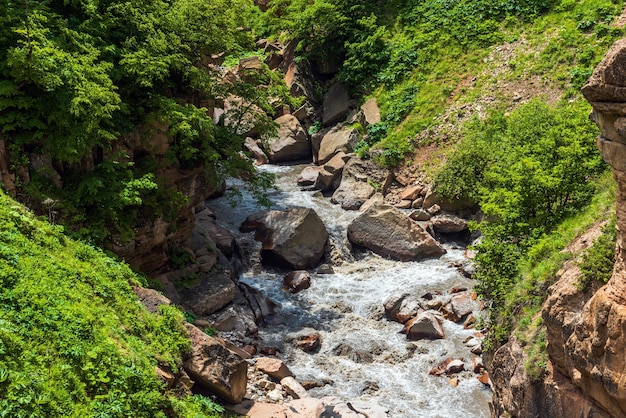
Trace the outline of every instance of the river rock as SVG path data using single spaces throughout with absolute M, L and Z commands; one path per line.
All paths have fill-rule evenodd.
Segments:
M 453 314 L 453 318 L 449 318 L 454 322 L 458 322 L 464 319 L 465 317 L 473 312 L 476 307 L 477 309 L 476 303 L 471 299 L 471 295 L 467 293 L 462 293 L 456 294 L 451 298 L 449 305 Z
M 400 197 L 401 200 L 410 200 L 411 202 L 418 198 L 423 189 L 423 185 L 414 185 L 406 188 L 401 192 Z
M 362 205 L 376 193 L 376 189 L 369 183 L 360 181 L 351 181 L 347 182 L 342 180 L 340 185 L 331 198 L 331 203 L 340 204 L 344 210 L 359 210 Z
M 445 334 L 443 330 L 441 322 L 439 318 L 430 312 L 426 311 L 421 313 L 416 317 L 408 321 L 405 325 L 404 332 L 406 333 L 408 340 L 433 339 L 440 339 L 445 338 Z
M 441 233 L 457 233 L 468 229 L 468 225 L 467 221 L 461 218 L 452 215 L 446 214 L 442 214 L 434 216 L 429 220 L 432 224 L 435 231 Z
M 256 369 L 268 375 L 272 378 L 278 381 L 290 376 L 294 375 L 285 363 L 282 360 L 274 358 L 264 357 L 259 357 L 257 360 L 255 365 Z
M 347 86 L 342 83 L 335 83 L 330 88 L 324 97 L 323 104 L 323 112 L 322 121 L 325 126 L 329 126 L 342 120 L 348 113 L 350 109 L 350 98 Z
M 303 270 L 299 270 L 297 271 L 293 271 L 289 273 L 284 277 L 283 282 L 283 288 L 294 294 L 306 289 L 310 287 L 311 280 L 310 275 L 307 271 Z
M 371 206 L 375 204 L 380 204 L 384 203 L 384 197 L 382 193 L 378 192 L 377 192 L 364 203 L 359 209 L 362 213 L 366 210 Z
M 291 208 L 286 211 L 273 210 L 249 216 L 242 224 L 240 228 L 242 232 L 255 231 L 255 240 L 263 242 L 261 257 L 264 264 L 295 270 L 299 270 L 316 267 L 323 257 L 328 241 L 328 233 L 322 221 L 313 209 L 305 208 Z
M 422 209 L 416 209 L 408 216 L 412 219 L 416 221 L 427 221 L 431 219 L 431 215 L 426 210 Z
M 319 165 L 323 165 L 339 152 L 349 153 L 352 152 L 359 138 L 359 135 L 357 130 L 353 128 L 348 128 L 336 131 L 331 131 L 322 138 L 318 153 L 317 161 Z
M 295 399 L 300 399 L 309 398 L 310 396 L 304 387 L 292 376 L 287 376 L 280 380 L 280 383 L 284 390 Z
M 335 397 L 325 397 L 321 399 L 325 405 L 325 409 L 323 417 L 361 418 L 365 417 L 372 418 L 388 418 L 388 409 L 370 401 L 366 401 L 356 400 L 348 401 Z
M 370 363 L 373 361 L 373 357 L 370 353 L 365 350 L 360 349 L 356 349 L 350 345 L 346 343 L 341 343 L 335 347 L 334 347 L 332 351 L 334 355 L 348 358 L 356 363 Z
M 455 359 L 451 358 L 447 358 L 439 363 L 429 371 L 429 375 L 438 376 L 440 376 L 444 374 L 448 366 Z
M 309 397 L 304 399 L 297 399 L 281 404 L 276 404 L 260 402 L 256 402 L 252 400 L 246 400 L 234 406 L 232 410 L 239 415 L 244 416 L 258 418 L 314 418 L 323 417 L 325 406 L 322 400 Z
M 387 298 L 383 304 L 386 317 L 390 320 L 404 324 L 410 319 L 416 316 L 424 310 L 418 299 L 406 293 L 396 293 Z
M 313 334 L 304 335 L 299 337 L 294 340 L 294 344 L 296 348 L 298 348 L 303 351 L 309 353 L 315 352 L 319 350 L 321 346 L 321 335 L 318 333 L 311 333 Z
M 247 376 L 247 364 L 242 358 L 228 349 L 218 339 L 209 336 L 196 327 L 190 324 L 186 324 L 191 343 L 191 351 L 183 363 L 184 369 L 196 383 L 225 400 L 232 403 L 237 403 L 241 401 L 246 392 Z
M 352 243 L 369 249 L 380 255 L 403 261 L 417 260 L 428 257 L 441 255 L 446 252 L 420 225 L 413 221 L 399 210 L 386 204 L 375 204 L 362 213 L 349 224 L 347 232 L 348 238 Z
M 297 118 L 289 114 L 285 114 L 274 121 L 279 125 L 277 137 L 271 138 L 267 141 L 269 149 L 268 155 L 270 162 L 275 163 L 298 160 L 303 159 L 307 159 L 311 157 L 311 145 L 307 135 Z
M 307 166 L 301 172 L 297 179 L 297 184 L 302 187 L 307 187 L 315 185 L 322 169 L 322 167 L 316 166 Z

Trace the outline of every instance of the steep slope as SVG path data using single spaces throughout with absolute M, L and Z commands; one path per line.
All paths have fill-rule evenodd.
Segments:
M 183 324 L 182 314 L 174 307 L 163 306 L 156 315 L 150 314 L 139 301 L 133 290 L 141 280 L 126 265 L 118 263 L 99 250 L 67 238 L 63 233 L 63 228 L 38 220 L 23 207 L 0 191 L 0 416 L 15 417 L 45 417 L 128 416 L 147 417 L 188 416 L 195 412 L 209 415 L 216 413 L 210 400 L 166 391 L 165 384 L 157 375 L 157 367 L 175 371 L 181 366 L 183 353 L 189 350 L 190 343 Z

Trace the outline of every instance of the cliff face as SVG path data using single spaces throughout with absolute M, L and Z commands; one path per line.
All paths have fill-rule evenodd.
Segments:
M 581 271 L 571 261 L 558 274 L 558 282 L 551 287 L 542 314 L 546 328 L 549 358 L 548 371 L 539 382 L 532 382 L 526 375 L 523 366 L 525 355 L 520 345 L 514 338 L 496 351 L 487 363 L 491 366 L 494 391 L 492 414 L 496 416 L 626 417 L 626 189 L 626 40 L 620 40 L 612 47 L 581 91 L 593 107 L 592 119 L 601 130 L 597 145 L 604 159 L 611 165 L 618 187 L 616 207 L 617 217 L 617 238 L 616 261 L 612 277 L 605 286 L 582 293 L 575 286 Z M 591 242 L 593 237 L 583 237 L 583 241 Z

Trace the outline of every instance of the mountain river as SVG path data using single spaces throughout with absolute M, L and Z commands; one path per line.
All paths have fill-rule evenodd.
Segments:
M 464 248 L 446 243 L 447 254 L 440 258 L 416 262 L 401 262 L 389 260 L 367 252 L 352 253 L 346 237 L 347 224 L 360 212 L 346 211 L 318 193 L 300 190 L 295 181 L 303 166 L 267 166 L 260 169 L 276 173 L 278 190 L 271 193 L 272 209 L 285 209 L 289 207 L 311 207 L 318 213 L 330 234 L 334 255 L 343 260 L 341 264 L 333 266 L 335 274 L 318 274 L 311 271 L 311 287 L 295 295 L 280 289 L 285 272 L 266 268 L 254 259 L 240 280 L 260 290 L 279 305 L 276 317 L 280 319 L 260 328 L 261 345 L 279 348 L 278 356 L 286 362 L 299 381 L 312 380 L 325 383 L 320 387 L 310 389 L 309 393 L 314 397 L 334 396 L 371 401 L 388 408 L 390 417 L 489 417 L 490 389 L 479 382 L 472 371 L 458 373 L 459 384 L 454 388 L 445 376 L 437 377 L 428 374 L 429 370 L 442 360 L 451 357 L 465 359 L 466 370 L 471 370 L 471 359 L 476 357 L 462 342 L 477 331 L 449 321 L 444 321 L 445 339 L 410 341 L 401 332 L 403 326 L 384 317 L 383 301 L 390 295 L 401 291 L 420 296 L 428 292 L 445 293 L 454 286 L 473 287 L 473 282 L 461 275 L 453 265 L 464 260 Z M 249 215 L 262 209 L 246 193 L 237 207 L 232 208 L 226 198 L 207 201 L 207 206 L 215 212 L 219 223 L 237 233 L 239 225 Z M 318 331 L 322 337 L 322 348 L 315 354 L 304 353 L 288 342 L 294 336 Z M 239 234 L 246 245 L 254 246 L 251 234 Z M 233 179 L 227 187 L 238 189 L 242 184 Z

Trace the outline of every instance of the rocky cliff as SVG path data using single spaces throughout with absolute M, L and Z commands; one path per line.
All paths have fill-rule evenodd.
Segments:
M 611 166 L 618 186 L 616 207 L 617 217 L 617 238 L 616 261 L 612 277 L 606 285 L 586 292 L 579 291 L 575 285 L 581 273 L 575 263 L 569 263 L 559 272 L 556 283 L 550 289 L 542 310 L 546 331 L 549 359 L 546 373 L 536 382 L 531 381 L 524 370 L 525 355 L 518 341 L 514 338 L 500 348 L 488 360 L 494 385 L 493 416 L 618 417 L 626 416 L 626 282 L 626 40 L 620 40 L 612 47 L 581 91 L 594 108 L 591 117 L 602 133 L 597 139 L 597 145 L 603 157 Z M 591 242 L 593 237 L 579 237 L 578 241 Z

